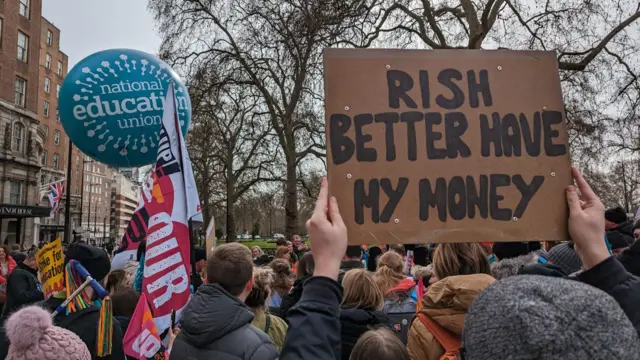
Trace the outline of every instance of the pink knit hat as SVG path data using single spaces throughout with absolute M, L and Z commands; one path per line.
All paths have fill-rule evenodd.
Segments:
M 18 311 L 9 317 L 5 324 L 6 334 L 10 342 L 8 354 L 5 360 L 91 360 L 91 355 L 86 345 L 77 335 L 70 331 L 53 325 L 51 315 L 45 310 L 36 306 L 29 306 Z

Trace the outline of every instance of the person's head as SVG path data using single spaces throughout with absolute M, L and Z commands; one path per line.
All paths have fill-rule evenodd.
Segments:
M 202 248 L 195 248 L 194 250 L 195 258 L 196 272 L 200 274 L 206 267 L 206 257 L 207 259 L 206 249 Z
M 114 316 L 132 317 L 139 299 L 140 295 L 134 290 L 130 288 L 125 288 L 117 291 L 111 295 L 113 314 Z
M 392 288 L 396 286 L 405 278 L 403 272 L 404 263 L 402 258 L 397 252 L 389 251 L 380 256 L 378 263 L 378 267 L 374 276 L 376 282 L 383 294 L 385 294 Z
M 358 245 L 348 245 L 346 251 L 345 255 L 344 260 L 360 261 L 362 257 L 362 251 L 360 246 Z
M 529 250 L 529 245 L 525 242 L 495 242 L 492 248 L 492 252 L 499 260 L 511 258 L 515 258 L 523 255 L 527 255 L 530 251 Z
M 491 268 L 485 252 L 481 245 L 477 243 L 444 243 L 438 245 L 433 256 L 433 270 L 435 276 L 439 281 L 449 276 L 478 274 L 482 273 L 491 275 Z
M 275 256 L 276 259 L 281 259 L 285 260 L 290 261 L 290 254 L 291 252 L 288 247 L 284 246 L 285 247 L 279 247 L 276 249 Z
M 293 252 L 294 251 L 292 242 L 291 241 L 287 241 L 286 244 L 286 245 L 290 252 Z
M 640 351 L 640 343 L 634 326 L 614 299 L 603 291 L 581 282 L 554 277 L 531 275 L 513 276 L 496 282 L 478 295 L 467 313 L 462 338 L 464 346 L 465 359 L 472 360 L 498 359 L 503 357 L 516 358 L 532 358 L 531 354 L 535 354 L 535 358 L 546 359 L 560 358 L 575 359 L 618 359 L 637 358 Z
M 277 248 L 282 247 L 286 247 L 287 243 L 287 242 L 284 238 L 280 238 L 276 240 L 276 246 Z
M 637 220 L 634 226 L 633 235 L 634 235 L 634 239 L 640 239 L 640 220 Z
M 348 360 L 368 360 L 372 359 L 381 360 L 409 360 L 410 358 L 407 348 L 397 336 L 389 330 L 384 328 L 375 330 L 371 330 L 363 334 L 356 343 Z
M 266 306 L 265 305 L 271 293 L 275 279 L 275 275 L 272 269 L 268 267 L 262 267 L 260 268 L 254 268 L 253 275 L 253 286 L 245 301 L 245 304 L 254 311 L 264 311 Z
M 415 280 L 421 280 L 424 285 L 427 287 L 433 274 L 433 266 L 431 265 L 426 266 L 414 265 L 411 270 L 412 275 Z
M 14 252 L 19 252 L 21 249 L 19 244 L 14 244 L 12 245 L 11 246 L 11 251 Z
M 414 264 L 417 265 L 422 266 L 426 266 L 430 263 L 428 260 L 428 249 L 423 246 L 419 246 L 421 247 L 416 247 L 414 250 Z
M 257 246 L 253 246 L 251 249 L 252 258 L 255 259 L 259 258 L 260 256 L 264 254 L 264 253 L 260 247 L 256 245 Z
M 406 256 L 406 250 L 403 244 L 391 244 L 389 247 L 389 251 L 395 252 L 402 256 L 402 257 Z
M 0 262 L 2 262 L 6 261 L 10 253 L 9 247 L 5 245 L 1 245 L 3 246 L 0 246 Z
M 573 243 L 563 243 L 553 247 L 547 254 L 547 258 L 550 263 L 557 266 L 563 270 L 568 276 L 580 270 L 582 266 L 582 262 L 579 256 L 575 250 Z
M 378 260 L 382 253 L 382 250 L 377 246 L 373 246 L 369 248 L 368 253 L 369 256 L 367 264 L 367 269 L 372 272 L 376 272 Z
M 605 211 L 605 229 L 609 229 L 614 228 L 620 224 L 622 224 L 628 221 L 628 217 L 626 211 L 621 207 L 615 207 L 617 208 L 612 208 Z
M 207 261 L 207 283 L 212 284 L 217 284 L 228 292 L 242 301 L 244 301 L 251 290 L 253 286 L 253 262 L 250 249 L 240 243 L 228 243 L 220 246 L 215 249 Z
M 293 245 L 297 247 L 301 245 L 301 237 L 298 235 L 293 235 L 291 241 Z
M 37 306 L 29 306 L 19 310 L 9 317 L 5 324 L 6 336 L 10 343 L 5 360 L 91 360 L 91 354 L 84 342 L 75 333 L 63 328 L 54 326 L 49 312 Z
M 38 251 L 38 249 L 36 248 L 32 248 L 27 251 L 25 259 L 23 262 L 23 264 L 35 270 L 37 269 L 36 255 Z
M 65 264 L 72 260 L 78 261 L 96 281 L 104 285 L 103 281 L 109 273 L 111 268 L 111 263 L 107 253 L 100 248 L 85 244 L 80 243 L 76 243 L 70 245 L 65 254 Z M 93 287 L 88 286 L 84 290 L 88 297 L 93 299 L 94 295 Z
M 111 271 L 107 277 L 106 284 L 106 289 L 111 296 L 116 292 L 125 288 L 126 288 L 127 279 L 128 275 L 125 270 L 115 270 Z
M 355 308 L 377 310 L 381 310 L 384 303 L 384 296 L 377 284 L 372 273 L 364 269 L 354 269 L 346 272 L 343 279 L 342 283 L 344 290 L 343 300 L 341 306 L 344 308 Z
M 315 264 L 314 259 L 312 253 L 308 252 L 302 256 L 298 262 L 296 269 L 296 279 L 302 279 L 309 276 L 313 274 L 315 268 Z
M 274 259 L 268 266 L 274 271 L 275 277 L 273 288 L 281 295 L 287 294 L 290 290 L 294 282 L 295 276 L 288 261 L 281 259 Z

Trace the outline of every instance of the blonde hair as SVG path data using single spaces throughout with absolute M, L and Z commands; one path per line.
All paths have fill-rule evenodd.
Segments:
M 253 251 L 253 249 L 257 249 L 259 252 L 258 257 L 264 254 L 264 253 L 260 246 L 254 245 L 256 246 L 251 247 L 251 251 Z
M 442 243 L 436 247 L 433 257 L 433 271 L 435 276 L 440 280 L 450 276 L 477 274 L 482 273 L 492 275 L 490 265 L 483 247 L 478 243 Z
M 374 309 L 381 310 L 384 303 L 384 295 L 376 283 L 373 274 L 364 269 L 353 269 L 345 273 L 342 284 L 344 289 L 343 301 L 341 305 L 346 308 Z
M 376 330 L 371 330 L 363 334 L 358 340 L 352 350 L 349 360 L 367 360 L 371 359 L 384 360 L 411 360 L 406 346 L 400 340 L 397 336 L 388 329 L 381 328 Z
M 392 288 L 396 286 L 405 278 L 403 272 L 404 262 L 402 257 L 394 252 L 390 251 L 385 253 L 379 258 L 377 270 L 374 276 L 375 281 L 384 295 Z
M 291 269 L 289 262 L 283 259 L 275 259 L 268 265 L 273 271 L 275 275 L 275 279 L 273 287 L 281 295 L 287 294 L 290 290 L 293 285 L 295 279 L 295 275 Z
M 265 303 L 271 292 L 275 281 L 275 273 L 271 268 L 265 267 L 261 267 L 259 268 L 254 268 L 253 277 L 254 282 L 251 291 L 245 300 L 245 304 L 252 309 L 265 310 Z

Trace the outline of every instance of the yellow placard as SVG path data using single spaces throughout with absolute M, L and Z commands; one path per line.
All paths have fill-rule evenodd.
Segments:
M 57 238 L 56 240 L 44 246 L 36 255 L 36 259 L 39 273 L 42 284 L 43 292 L 46 298 L 53 294 L 53 293 L 64 289 L 64 256 L 62 244 L 60 238 Z

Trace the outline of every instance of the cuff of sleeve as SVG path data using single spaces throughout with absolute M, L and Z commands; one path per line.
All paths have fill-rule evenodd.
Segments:
M 304 282 L 304 290 L 300 301 L 311 301 L 321 303 L 332 306 L 339 306 L 342 299 L 342 286 L 336 281 L 330 278 L 321 276 L 313 276 Z
M 606 292 L 610 292 L 614 287 L 628 279 L 629 275 L 625 269 L 615 256 L 610 256 L 610 257 L 588 270 L 582 273 L 578 277 L 578 279 L 583 282 L 598 288 Z

